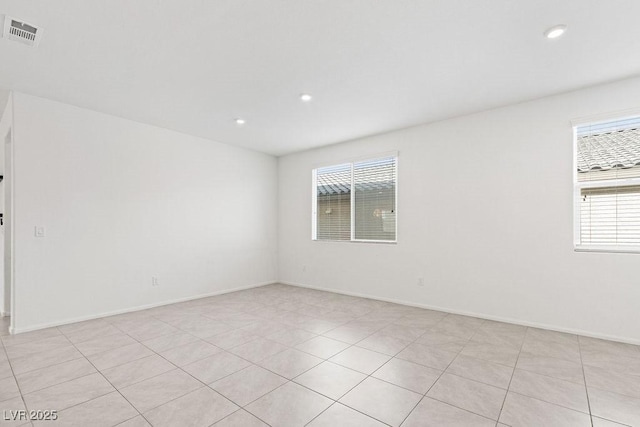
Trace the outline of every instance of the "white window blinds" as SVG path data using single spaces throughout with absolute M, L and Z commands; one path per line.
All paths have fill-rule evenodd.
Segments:
M 576 129 L 576 150 L 577 168 L 576 175 L 577 219 L 578 223 L 576 241 L 579 246 L 599 248 L 628 249 L 640 249 L 640 117 L 590 125 L 581 126 Z
M 396 241 L 396 205 L 397 159 L 394 155 L 379 158 L 315 169 L 314 174 L 313 238 L 317 240 L 346 240 L 392 242 Z
M 354 163 L 353 171 L 355 218 L 355 239 L 362 240 L 395 240 L 396 226 L 395 206 L 396 166 L 395 158 L 384 158 L 364 162 Z
M 351 178 L 352 168 L 351 164 L 343 164 L 329 167 L 316 169 L 316 197 L 317 201 L 316 218 L 316 227 L 317 233 L 316 238 L 320 240 L 351 240 Z
M 605 245 L 628 246 L 640 246 L 640 185 L 638 186 L 627 186 L 596 188 L 585 188 L 581 190 L 580 217 L 580 223 L 581 244 L 601 246 Z

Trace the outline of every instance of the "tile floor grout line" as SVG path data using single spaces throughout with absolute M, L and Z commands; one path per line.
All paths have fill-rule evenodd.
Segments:
M 28 409 L 28 407 L 24 398 L 25 394 L 23 394 L 12 364 L 8 354 L 6 350 L 6 346 L 3 341 L 3 346 L 7 360 L 9 364 L 12 371 L 13 377 L 13 379 L 17 386 L 20 394 L 20 396 L 22 399 L 26 409 Z M 56 329 L 57 331 L 57 326 Z
M 122 331 L 124 335 L 128 336 L 138 343 L 146 347 L 156 355 L 162 358 L 166 361 L 174 366 L 174 369 L 146 378 L 143 380 L 130 384 L 121 388 L 125 388 L 159 376 L 175 370 L 179 370 L 190 376 L 199 382 L 205 387 L 208 387 L 208 385 L 190 375 L 188 372 L 186 372 L 176 365 L 151 349 L 147 347 L 141 342 L 127 334 L 126 332 Z M 99 373 L 114 389 L 116 391 L 138 412 L 140 416 L 142 416 L 148 422 L 146 418 L 143 413 L 142 413 L 123 395 L 118 388 L 113 385 L 109 379 L 105 377 L 103 373 L 87 358 L 89 357 L 82 355 L 96 370 L 96 372 L 87 375 L 91 375 L 95 373 Z M 164 403 L 158 407 L 184 396 L 194 391 L 191 391 Z M 79 404 L 74 405 L 68 408 L 65 408 L 65 410 L 71 408 L 71 407 L 80 405 L 104 396 L 104 395 L 95 398 Z M 127 345 L 111 349 L 112 350 L 118 349 L 126 346 Z M 131 362 L 127 362 L 123 364 L 117 366 L 121 366 L 125 364 Z M 157 408 L 157 407 L 149 409 L 151 410 Z M 68 382 L 66 381 L 61 384 Z M 76 348 L 81 354 L 81 352 Z M 150 355 L 146 357 L 151 357 Z M 137 359 L 137 361 L 142 359 Z M 111 369 L 110 367 L 106 369 Z M 74 380 L 69 380 L 70 381 Z M 131 417 L 134 418 L 136 417 Z
M 370 378 L 373 378 L 377 380 L 382 381 L 386 383 L 403 389 L 409 391 L 413 393 L 415 393 L 415 392 L 399 385 L 395 384 L 389 382 L 379 378 L 373 377 L 374 376 L 372 375 L 389 362 L 408 347 L 413 344 L 416 344 L 418 339 L 419 339 L 427 333 L 430 329 L 428 328 L 427 327 L 426 331 L 421 334 L 417 337 L 415 338 L 411 341 L 401 350 L 397 353 L 396 352 L 396 356 L 391 356 L 391 358 L 386 362 L 375 370 L 370 374 L 369 374 L 358 383 L 341 396 L 338 400 L 335 401 L 335 403 L 339 403 L 355 411 L 359 412 L 376 420 L 388 425 L 388 424 L 383 422 L 383 421 L 373 417 L 371 415 L 365 414 L 357 409 L 350 406 L 345 403 L 338 401 L 341 399 L 354 389 L 365 381 Z M 436 380 L 422 396 L 414 406 L 407 414 L 400 424 L 404 423 L 406 420 L 425 397 L 428 392 L 438 380 L 443 375 L 446 370 L 446 367 L 440 374 Z M 411 328 L 411 326 L 400 325 L 396 323 L 391 323 L 388 325 L 397 325 L 399 326 Z M 428 366 L 417 363 L 416 364 L 418 365 L 427 367 L 433 369 L 438 369 L 436 368 L 432 368 Z M 374 333 L 362 339 L 359 343 L 370 336 L 372 336 L 375 332 Z M 399 320 L 404 318 L 407 316 L 405 315 L 395 320 Z M 357 346 L 357 343 L 351 345 L 351 347 L 353 347 Z M 347 351 L 350 347 L 347 348 L 342 351 Z M 452 360 L 447 367 L 453 362 L 453 358 Z M 416 362 L 412 362 L 407 360 L 407 362 L 414 363 Z M 443 316 L 443 320 L 446 317 L 448 316 Z M 386 325 L 385 327 L 380 329 L 381 330 L 386 328 Z M 435 328 L 435 325 L 431 326 Z M 342 367 L 346 368 L 346 365 Z M 428 347 L 433 347 L 431 346 L 425 346 Z M 336 356 L 339 354 L 341 353 L 337 353 Z M 372 351 L 376 351 L 374 350 L 369 350 Z M 418 329 L 422 329 L 424 328 L 420 328 Z M 387 355 L 385 354 L 385 356 L 389 356 Z M 405 359 L 401 359 L 399 360 L 403 360 Z M 421 393 L 417 393 L 415 394 L 419 394 Z M 324 410 L 326 411 L 328 408 Z M 320 414 L 317 415 L 320 416 Z M 355 371 L 358 372 L 360 371 Z
M 194 379 L 202 384 L 203 384 L 203 386 L 208 388 L 224 399 L 228 401 L 237 406 L 238 406 L 239 410 L 244 408 L 244 407 L 233 401 L 216 390 L 211 387 L 210 385 L 205 383 L 180 367 L 174 364 L 174 365 L 179 370 L 188 375 Z M 173 399 L 172 399 L 146 411 L 147 412 L 165 405 L 171 402 L 181 398 L 197 390 L 199 389 L 197 389 L 188 392 Z M 168 362 L 173 364 L 172 362 L 164 358 L 161 354 L 153 352 L 164 359 Z M 145 417 L 143 413 L 141 413 L 141 416 L 150 424 L 152 423 Z M 194 362 L 193 363 L 206 359 L 206 357 L 204 358 Z M 240 370 L 244 370 L 252 365 L 248 366 Z M 245 359 L 242 359 L 250 363 L 253 363 Z M 261 419 L 256 416 L 256 418 L 260 419 L 260 421 L 261 421 L 265 422 Z M 222 420 L 217 420 L 214 424 L 220 421 Z M 140 344 L 144 345 L 143 343 L 138 341 Z M 222 349 L 220 350 L 224 351 L 226 350 Z M 240 371 L 238 371 L 234 372 L 235 373 Z M 227 375 L 233 375 L 233 373 L 232 374 Z M 267 394 L 269 393 L 265 393 L 265 395 Z M 137 410 L 137 408 L 133 407 Z M 149 350 L 153 351 L 152 349 Z M 254 415 L 255 417 L 255 414 L 251 414 Z
M 136 415 L 128 419 L 122 421 L 117 424 L 116 424 L 111 427 L 117 427 L 122 425 L 138 417 L 142 417 L 147 423 L 148 421 L 141 415 L 143 414 L 138 413 L 138 415 Z M 137 410 L 135 407 L 133 408 Z
M 31 340 L 20 343 L 9 345 L 7 345 L 7 340 L 11 341 L 26 336 L 29 334 L 37 334 L 47 330 L 58 329 L 57 327 L 54 326 L 43 329 L 35 330 L 17 334 L 11 334 L 0 336 L 0 341 L 5 348 L 13 347 L 40 341 L 57 337 L 64 336 L 59 330 L 57 335 L 50 336 L 46 336 L 35 340 Z
M 138 361 L 151 356 L 151 355 L 148 354 L 143 356 L 135 358 L 136 359 L 127 360 L 127 361 L 103 368 L 102 369 L 102 370 L 106 370 L 115 368 L 120 367 L 126 364 Z M 133 344 L 130 344 L 120 347 L 115 348 L 95 355 L 91 355 L 92 357 L 95 356 L 103 354 L 109 352 L 123 349 L 126 347 L 133 345 L 142 345 L 141 343 L 137 342 Z M 146 347 L 144 348 L 152 351 L 153 354 L 154 352 Z M 85 358 L 89 359 L 89 357 Z
M 582 345 L 580 341 L 580 338 L 578 336 L 578 346 L 581 364 L 581 368 L 583 376 L 585 392 L 586 394 L 588 408 L 591 425 L 593 427 L 593 414 L 591 410 L 591 405 L 589 395 L 588 387 L 587 383 L 585 370 L 583 361 L 582 356 Z
M 458 406 L 452 403 L 441 400 L 436 397 L 428 396 L 425 394 L 419 403 L 423 401 L 425 399 L 429 399 L 434 400 L 441 403 L 469 413 L 483 418 L 492 422 L 495 422 L 496 424 L 500 423 L 499 420 L 495 420 L 485 415 L 481 414 L 480 414 L 469 409 Z M 405 420 L 406 422 L 406 417 Z
M 537 372 L 530 369 L 521 368 L 517 368 L 518 370 L 523 371 L 540 376 L 551 379 L 561 381 L 567 382 L 576 385 L 585 385 L 584 383 L 578 382 L 573 381 L 562 378 L 555 377 L 548 374 Z
M 570 410 L 576 412 L 591 416 L 591 412 L 589 408 L 587 413 L 586 412 L 554 402 L 547 400 L 545 400 L 539 397 L 532 396 L 525 394 L 522 392 L 515 391 L 513 390 L 509 390 L 510 393 L 512 393 L 542 402 L 546 403 L 562 408 Z M 577 385 L 581 385 L 583 384 L 571 383 Z M 553 377 L 549 377 L 547 378 L 552 378 L 553 380 Z
M 261 418 L 256 414 L 246 409 L 248 406 L 266 396 L 271 393 L 272 393 L 293 381 L 289 380 L 274 389 L 253 400 L 245 405 L 241 407 L 243 409 L 260 420 L 261 421 L 268 425 L 272 425 L 266 421 Z
M 85 401 L 78 403 L 74 404 L 63 409 L 58 411 L 58 415 L 64 411 L 84 404 L 103 397 L 109 394 L 113 393 L 118 390 L 114 388 L 115 389 L 104 394 L 97 396 Z M 38 390 L 37 391 L 45 390 L 47 388 L 53 387 L 59 385 L 64 384 L 77 379 L 84 378 L 91 375 L 98 374 L 100 373 L 97 371 L 77 378 L 75 378 L 72 380 L 65 381 L 55 385 Z M 33 393 L 31 392 L 26 395 Z
M 288 347 L 288 348 L 265 358 L 261 359 L 256 362 L 246 359 L 234 353 L 229 352 L 229 353 L 251 364 L 250 365 L 240 370 L 234 372 L 214 381 L 215 382 L 228 377 L 242 371 L 247 369 L 253 366 L 263 369 L 272 373 L 286 380 L 286 382 L 280 385 L 274 389 L 262 395 L 241 407 L 243 408 L 281 387 L 289 382 L 293 382 L 298 385 L 308 388 L 301 384 L 296 383 L 292 380 L 318 366 L 323 363 L 327 362 L 334 363 L 320 357 L 313 355 L 309 353 L 304 353 L 318 358 L 323 361 L 321 362 L 298 375 L 292 379 L 287 378 L 278 373 L 272 371 L 267 368 L 260 365 L 258 363 L 269 358 L 277 355 L 289 349 L 301 351 L 293 347 Z M 315 393 L 322 394 L 314 390 L 308 389 Z M 239 406 L 240 406 L 237 402 L 232 402 Z
M 312 423 L 315 419 L 319 417 L 327 411 L 332 407 L 337 404 L 338 404 L 338 401 L 332 399 L 332 403 L 326 408 L 319 413 L 310 420 L 304 424 L 305 427 Z M 321 395 L 326 397 L 328 397 L 325 395 Z
M 212 388 L 207 384 L 185 371 L 180 367 L 168 360 L 162 355 L 156 352 L 152 349 L 148 347 L 142 342 L 132 337 L 130 338 L 134 339 L 138 343 L 142 345 L 167 362 L 174 366 L 176 368 L 169 371 L 164 372 L 160 374 L 156 375 L 126 386 L 122 388 L 125 388 L 131 386 L 173 371 L 178 370 L 188 375 L 195 380 L 201 383 L 203 387 L 199 388 L 207 387 L 225 399 L 235 404 L 235 402 L 233 402 Z M 121 391 L 117 388 L 105 377 L 105 381 L 106 380 L 111 384 L 114 389 L 120 393 L 120 394 L 150 425 L 152 423 L 143 415 L 145 414 L 141 412 L 120 392 Z M 160 405 L 149 409 L 148 412 L 159 407 L 178 399 L 183 397 L 197 390 L 192 390 L 166 402 L 164 402 Z M 192 363 L 194 363 L 205 359 L 200 359 Z M 182 332 L 189 333 L 184 331 Z M 98 371 L 99 372 L 102 374 L 102 372 Z
M 506 400 L 510 391 L 511 384 L 516 371 L 520 356 L 524 347 L 529 329 L 531 328 L 527 327 L 523 336 L 521 344 L 512 372 L 511 377 L 507 386 L 507 390 L 503 399 L 498 416 L 497 422 L 499 422 L 503 411 Z
M 50 365 L 45 366 L 31 370 L 20 373 L 16 375 L 21 375 L 25 374 L 32 373 L 38 370 L 45 369 L 65 363 L 68 363 L 76 360 L 83 359 L 90 359 L 81 352 L 71 343 L 70 343 L 69 347 L 74 347 L 75 350 L 78 351 L 79 356 L 73 359 L 68 360 Z M 91 356 L 97 355 L 112 351 L 118 350 L 133 344 L 128 344 L 126 345 L 117 347 L 98 353 L 90 355 Z M 125 362 L 121 364 L 115 365 L 113 367 L 117 367 L 133 361 L 139 360 L 143 358 L 149 356 L 144 356 L 144 357 L 130 361 Z M 33 355 L 43 353 L 49 351 L 59 350 L 63 348 L 51 350 L 46 350 L 36 353 L 31 354 Z M 110 369 L 111 367 L 104 369 Z
M 236 402 L 235 402 L 228 398 L 226 398 L 235 404 L 235 405 L 239 406 L 240 410 L 243 410 L 255 417 L 261 421 L 268 425 L 271 425 L 256 414 L 252 412 L 245 408 L 260 399 L 282 387 L 290 382 L 292 382 L 291 380 L 287 380 L 282 384 L 258 397 L 255 399 L 249 402 L 243 406 Z M 216 391 L 217 393 L 222 394 L 220 393 Z M 221 420 L 217 421 L 218 422 Z
M 457 408 L 483 417 L 489 419 L 481 414 L 476 414 L 468 409 L 460 408 L 447 402 L 443 402 L 437 399 L 427 395 L 431 390 L 438 382 L 446 372 L 451 365 L 463 351 L 464 347 L 463 347 L 452 360 L 448 363 L 446 367 L 428 389 L 425 393 L 423 393 L 422 397 L 416 404 L 410 412 L 408 413 L 400 424 L 401 425 L 404 423 L 422 401 L 426 398 L 437 400 L 441 402 Z M 478 327 L 472 337 L 477 331 L 481 327 Z M 443 319 L 447 317 L 445 315 Z M 469 337 L 469 342 L 471 339 Z
M 328 339 L 331 339 L 349 345 L 349 346 L 335 354 L 325 359 L 319 358 L 323 360 L 323 361 L 311 368 L 301 373 L 295 377 L 291 379 L 286 379 L 289 381 L 279 386 L 275 389 L 259 397 L 248 403 L 243 408 L 243 409 L 247 406 L 274 391 L 290 382 L 303 387 L 314 393 L 318 394 L 327 398 L 334 402 L 326 408 L 309 421 L 307 424 L 311 423 L 315 418 L 319 417 L 322 413 L 326 412 L 329 408 L 338 403 L 339 403 L 339 400 L 371 376 L 370 374 L 366 376 L 360 381 L 343 394 L 336 400 L 317 391 L 309 388 L 302 384 L 300 384 L 294 381 L 296 378 L 300 376 L 323 363 L 327 362 L 330 363 L 334 363 L 339 366 L 344 367 L 342 368 L 353 370 L 354 372 L 358 372 L 365 375 L 364 373 L 352 369 L 331 361 L 328 359 L 330 359 L 347 350 L 353 347 L 356 347 L 357 343 L 365 339 L 379 331 L 379 329 L 353 344 L 338 340 L 337 339 L 328 337 L 322 334 L 318 335 Z M 377 419 L 370 416 L 361 412 L 356 409 L 342 403 L 341 404 L 347 407 L 373 419 Z M 325 333 L 338 328 L 340 326 L 325 332 Z M 302 351 L 293 347 L 289 347 L 295 350 Z M 309 353 L 305 353 L 311 355 L 315 357 L 319 357 Z M 394 357 L 392 355 L 389 360 Z M 274 374 L 279 375 L 275 371 Z M 314 338 L 310 338 L 308 341 Z M 368 351 L 374 351 L 373 349 Z M 387 423 L 382 423 L 387 425 Z M 256 415 L 252 413 L 252 415 Z
M 327 361 L 320 358 L 317 358 L 321 360 L 320 362 L 313 366 L 304 370 L 304 371 L 297 375 L 292 378 L 288 378 L 280 374 L 265 366 L 255 363 L 255 365 L 272 373 L 280 376 L 288 380 L 288 381 L 292 381 L 299 376 L 311 370 Z M 290 350 L 293 348 L 289 348 L 266 358 L 260 361 L 261 362 L 281 354 L 288 350 Z
M 616 395 L 635 400 L 640 400 L 640 397 L 637 397 L 622 393 L 621 393 L 607 389 L 600 387 L 594 386 L 590 386 L 591 389 L 593 389 Z M 596 418 L 602 418 L 604 417 L 596 416 Z M 613 421 L 616 422 L 621 423 L 618 421 Z
M 349 406 L 339 401 L 341 399 L 347 394 L 363 382 L 369 377 L 367 376 L 366 375 L 363 379 L 358 382 L 339 397 L 339 398 L 335 399 L 309 387 L 303 384 L 298 383 L 293 380 L 290 381 L 295 383 L 295 384 L 305 388 L 311 391 L 327 398 L 334 401 L 334 402 L 344 404 L 342 405 Z M 360 373 L 361 372 L 355 371 L 356 372 Z M 351 408 L 354 409 L 355 411 L 355 408 Z
M 18 390 L 19 396 L 22 402 L 24 407 L 28 412 L 28 408 L 21 389 L 16 377 L 12 366 L 7 353 L 6 351 L 6 347 L 3 341 L 0 341 L 2 344 L 2 349 L 5 354 L 7 358 L 7 362 L 11 371 L 13 376 L 7 378 L 12 378 L 14 381 Z M 14 398 L 10 398 L 6 400 L 10 400 Z M 30 419 L 27 421 L 31 421 Z
M 529 396 L 520 392 L 514 391 L 510 391 L 511 393 L 541 402 L 549 404 L 559 408 L 565 409 L 571 411 L 585 415 L 591 415 L 590 413 L 571 408 L 561 405 L 557 403 L 551 402 L 535 397 Z
M 503 387 L 497 386 L 493 384 L 492 384 L 472 378 L 466 377 L 466 376 L 450 372 L 442 372 L 448 375 L 449 375 L 464 379 L 465 380 L 480 384 L 494 388 L 500 389 L 501 390 L 508 391 L 508 389 Z
M 117 333 L 113 333 L 106 335 L 92 336 L 89 338 L 77 342 L 73 342 L 68 335 L 67 335 L 63 333 L 61 334 L 66 337 L 69 342 L 73 344 L 82 344 L 89 341 L 100 338 L 105 337 L 111 337 L 122 333 L 124 332 L 119 329 L 118 328 Z
M 336 400 L 332 404 L 309 421 L 303 426 L 307 426 L 313 422 L 317 418 L 318 418 L 332 407 L 336 405 L 341 405 L 346 407 L 349 409 L 359 413 L 380 423 L 386 426 L 392 427 L 392 425 L 390 424 L 363 412 L 355 408 L 349 406 L 344 403 L 340 402 Z
M 24 396 L 30 395 L 30 394 L 46 390 L 53 387 L 71 382 L 94 374 L 99 373 L 100 372 L 96 370 L 96 371 L 86 374 L 67 380 L 51 385 L 35 390 L 30 391 L 24 394 Z M 79 359 L 74 359 L 74 361 L 77 360 L 81 360 Z
M 209 387 L 216 391 L 212 386 L 212 384 L 225 379 L 231 376 L 242 372 L 254 366 L 258 367 L 262 368 L 261 367 L 250 362 L 249 361 L 250 365 L 244 367 L 238 370 L 231 373 L 225 375 L 213 381 L 207 385 Z M 283 378 L 283 379 L 287 379 L 280 375 L 273 373 L 276 375 Z M 243 359 L 241 359 L 245 361 L 247 360 Z
M 213 427 L 217 424 L 221 422 L 239 412 L 245 412 L 249 414 L 250 416 L 254 417 L 268 426 L 271 427 L 271 425 L 265 422 L 261 419 L 257 417 L 253 414 L 247 411 L 244 408 L 240 407 L 237 410 L 227 415 L 221 419 L 216 421 L 208 426 L 209 427 Z
M 141 416 L 148 422 L 148 421 L 140 411 L 123 395 L 119 389 L 112 384 L 109 380 L 88 358 L 88 357 L 83 354 L 84 357 L 94 368 L 98 374 L 100 374 L 105 381 L 110 384 L 113 389 Z M 106 393 L 106 394 L 96 397 L 87 401 L 73 406 L 77 406 L 86 403 L 104 396 L 110 393 Z M 82 354 L 80 350 L 76 348 L 76 350 Z M 135 418 L 134 416 L 130 419 Z M 131 338 L 135 340 L 132 336 Z M 65 408 L 66 410 L 70 408 Z
M 245 408 L 251 404 L 272 392 L 285 385 L 290 382 L 294 382 L 291 380 L 289 380 L 283 377 L 282 377 L 285 381 L 285 382 L 281 384 L 259 396 L 247 403 L 243 405 L 242 405 L 238 402 L 234 401 L 230 398 L 225 396 L 225 398 L 241 408 L 246 410 Z M 220 394 L 222 395 L 222 393 L 214 389 L 213 389 L 210 384 L 208 387 Z M 253 366 L 250 366 L 243 369 L 244 370 L 249 368 Z M 241 372 L 242 371 L 238 371 L 234 373 Z M 257 365 L 252 365 L 255 366 Z
M 400 424 L 400 425 L 404 423 L 406 420 L 413 412 L 420 403 L 426 396 L 426 395 L 428 392 L 437 382 L 439 380 L 446 370 L 455 359 L 454 357 L 449 363 L 445 369 L 443 370 L 442 371 L 438 377 L 434 382 L 424 394 L 422 394 L 422 396 L 414 406 L 407 414 L 403 419 Z M 405 347 L 405 348 L 412 344 L 415 344 L 419 338 L 420 338 L 426 334 L 427 333 L 425 330 L 425 332 L 418 337 L 417 337 L 409 344 Z M 371 375 L 377 371 L 378 370 L 374 371 L 374 372 L 365 378 L 365 380 L 373 376 Z M 401 387 L 395 384 L 391 384 L 399 387 Z M 446 317 L 448 316 L 444 316 L 443 319 Z M 374 377 L 372 377 L 376 379 L 378 378 Z M 405 317 L 407 316 L 403 316 L 403 318 Z M 420 366 L 424 366 L 426 365 L 422 365 Z M 415 394 L 419 394 L 421 393 L 417 393 Z M 363 379 L 362 383 L 364 381 Z M 380 380 L 383 381 L 385 380 Z
M 334 402 L 328 407 L 311 420 L 309 423 L 326 411 L 335 404 L 340 404 L 350 409 L 360 413 L 368 417 L 387 425 L 389 424 L 369 414 L 365 414 L 365 413 L 343 402 L 340 402 L 340 398 L 341 399 L 361 384 L 368 379 L 372 375 L 367 375 L 359 371 L 354 371 L 366 376 L 344 393 L 337 399 L 333 399 L 333 398 L 325 395 L 302 384 L 294 383 L 311 391 L 327 398 Z M 349 369 L 341 365 L 340 366 Z
M 60 333 L 59 335 L 50 336 L 50 337 L 41 338 L 36 340 L 19 343 L 8 346 L 3 342 L 5 349 L 20 347 L 22 346 L 40 342 L 42 341 L 60 337 L 63 337 L 68 340 L 66 336 L 64 334 Z M 12 337 L 11 335 L 10 335 L 6 336 L 5 336 L 1 338 Z M 22 356 L 17 356 L 20 357 L 24 357 Z M 38 331 L 33 331 L 36 332 Z
M 163 359 L 174 366 L 173 368 L 163 372 L 153 375 L 126 385 L 121 386 L 121 388 L 126 388 L 138 384 L 142 382 L 162 375 L 181 368 L 166 359 Z M 106 377 L 103 372 L 104 371 L 120 367 L 130 363 L 139 362 L 144 359 L 156 356 L 162 357 L 157 354 L 153 354 L 140 359 L 138 359 L 116 366 L 102 370 L 97 369 L 97 372 L 99 372 Z

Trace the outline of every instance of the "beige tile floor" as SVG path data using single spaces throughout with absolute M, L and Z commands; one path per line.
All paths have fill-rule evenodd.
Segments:
M 36 422 L 32 425 L 115 426 L 385 426 L 640 426 L 640 348 L 635 346 L 364 299 L 282 285 L 270 286 L 12 336 L 6 335 L 7 319 L 0 320 L 0 410 L 58 410 L 58 421 Z M 0 426 L 31 424 L 3 420 Z

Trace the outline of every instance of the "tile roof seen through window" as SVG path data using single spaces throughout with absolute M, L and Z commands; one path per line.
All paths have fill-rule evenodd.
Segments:
M 349 194 L 351 192 L 352 182 L 355 182 L 355 192 L 371 192 L 376 191 L 381 192 L 395 189 L 396 173 L 396 157 L 384 157 L 375 159 L 320 168 L 316 169 L 316 174 L 317 196 Z
M 578 172 L 582 173 L 599 170 L 608 170 L 617 168 L 622 169 L 640 167 L 640 126 L 637 127 L 617 130 L 595 134 L 583 133 L 578 129 L 577 146 L 577 162 Z

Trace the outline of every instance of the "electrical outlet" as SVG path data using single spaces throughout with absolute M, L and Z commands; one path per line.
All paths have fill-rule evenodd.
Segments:
M 305 265 L 302 266 L 302 271 L 303 273 L 307 271 L 307 266 Z
M 41 226 L 35 226 L 34 231 L 35 238 L 36 237 L 45 237 L 45 227 Z
M 420 287 L 424 286 L 424 279 L 423 277 L 419 277 L 417 281 L 417 286 L 421 286 Z
M 158 278 L 154 276 L 152 278 L 152 286 L 159 286 Z

